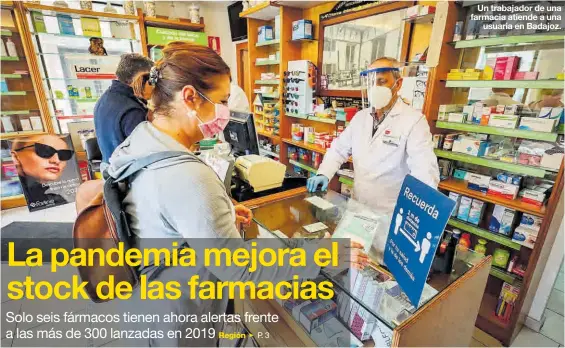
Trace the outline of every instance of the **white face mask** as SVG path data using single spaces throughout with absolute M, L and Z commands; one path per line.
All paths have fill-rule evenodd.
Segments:
M 383 86 L 373 86 L 368 94 L 369 105 L 376 110 L 384 108 L 392 100 L 393 94 L 391 89 L 387 87 Z

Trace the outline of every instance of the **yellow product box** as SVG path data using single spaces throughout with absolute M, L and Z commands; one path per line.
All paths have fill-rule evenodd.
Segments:
M 469 73 L 464 73 L 462 77 L 463 80 L 479 80 L 481 76 L 481 73 L 479 72 L 467 72 Z
M 492 80 L 494 75 L 494 71 L 496 63 L 496 58 L 487 58 L 484 68 L 482 76 L 482 80 Z
M 449 80 L 462 80 L 463 78 L 463 74 L 461 73 L 448 73 L 447 78 Z
M 450 69 L 450 72 L 448 73 L 463 73 L 464 71 L 464 69 Z

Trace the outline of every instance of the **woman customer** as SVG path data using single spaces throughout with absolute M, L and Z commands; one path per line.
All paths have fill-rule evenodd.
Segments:
M 213 239 L 212 246 L 218 248 L 232 248 L 250 247 L 241 239 L 236 227 L 236 220 L 246 224 L 251 222 L 252 215 L 250 210 L 242 206 L 233 206 L 223 184 L 213 170 L 198 160 L 189 148 L 201 139 L 213 137 L 224 129 L 229 120 L 228 100 L 230 91 L 230 68 L 211 48 L 182 42 L 173 42 L 164 48 L 163 55 L 148 74 L 140 74 L 133 83 L 141 84 L 146 79 L 154 87 L 151 99 L 155 109 L 153 122 L 140 123 L 133 132 L 115 151 L 110 159 L 109 175 L 116 177 L 135 161 L 152 153 L 167 151 L 182 151 L 187 155 L 162 161 L 150 166 L 135 178 L 124 202 L 138 248 L 155 247 L 158 238 L 176 238 L 186 241 L 193 249 L 195 244 L 201 243 L 199 238 Z M 218 267 L 169 267 L 156 274 L 156 266 L 140 271 L 164 283 L 171 280 L 178 280 L 186 292 L 186 282 L 194 275 L 198 275 L 201 281 L 276 281 L 292 279 L 292 274 L 299 274 L 306 279 L 318 276 L 319 268 L 312 263 L 305 267 L 294 268 L 288 267 L 271 268 L 265 272 L 248 272 L 245 268 L 229 269 Z M 127 301 L 128 311 L 145 313 L 215 315 L 225 313 L 228 303 L 227 295 L 215 300 L 191 299 L 184 295 L 177 300 L 142 301 Z M 182 338 L 159 337 L 136 343 L 136 345 L 167 346 L 217 346 L 217 337 L 184 338 L 184 333 Z M 221 330 L 223 322 L 203 322 L 200 318 L 198 323 L 148 323 L 144 325 L 156 330 L 180 330 L 185 333 L 186 328 L 215 329 L 217 334 Z M 355 253 L 356 267 L 367 262 L 366 258 L 360 253 Z

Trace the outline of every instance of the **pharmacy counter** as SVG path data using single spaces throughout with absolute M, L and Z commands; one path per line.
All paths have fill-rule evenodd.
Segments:
M 244 318 L 244 314 L 278 314 L 279 322 L 243 322 L 259 346 L 469 346 L 490 268 L 491 259 L 467 250 L 457 250 L 451 273 L 430 274 L 418 309 L 411 305 L 391 274 L 374 262 L 363 271 L 346 270 L 341 272 L 323 270 L 317 281 L 331 281 L 334 285 L 335 295 L 332 300 L 317 300 L 310 303 L 294 300 L 235 300 L 235 310 Z M 388 224 L 379 223 L 380 217 L 359 204 L 335 192 L 317 193 L 315 196 L 303 191 L 271 202 L 261 202 L 254 210 L 254 224 L 246 230 L 245 238 L 277 238 L 283 243 L 289 242 L 287 238 L 320 237 L 327 232 L 338 235 L 359 225 L 366 229 L 376 228 L 386 238 Z M 355 218 L 363 218 L 363 224 L 356 224 Z

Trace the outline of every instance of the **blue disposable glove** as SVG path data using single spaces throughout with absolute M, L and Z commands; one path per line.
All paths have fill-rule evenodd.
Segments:
M 329 183 L 329 179 L 326 176 L 322 175 L 317 175 L 313 177 L 312 177 L 307 180 L 307 188 L 309 192 L 315 192 L 320 184 L 321 185 L 322 185 L 321 191 L 326 191 Z

